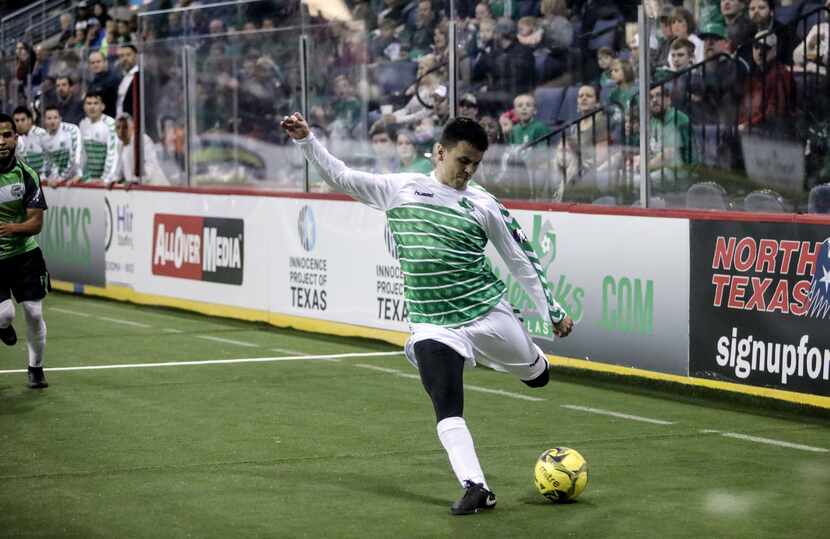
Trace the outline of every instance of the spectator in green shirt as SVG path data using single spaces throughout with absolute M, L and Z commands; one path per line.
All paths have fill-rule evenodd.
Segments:
M 513 125 L 509 132 L 508 139 L 509 144 L 521 145 L 535 140 L 549 133 L 550 129 L 542 122 L 536 118 L 536 109 L 535 98 L 529 94 L 520 94 L 514 100 L 514 109 L 518 122 Z
M 414 134 L 407 130 L 400 130 L 397 135 L 396 147 L 398 157 L 400 160 L 400 165 L 399 172 L 419 172 L 425 174 L 429 174 L 433 169 L 432 163 L 422 155 L 418 154 L 414 143 L 415 139 Z
M 649 156 L 648 166 L 654 192 L 674 192 L 685 191 L 688 186 L 688 176 L 685 165 L 693 164 L 693 155 L 690 119 L 685 114 L 671 106 L 671 84 L 667 83 L 651 89 L 649 93 L 649 105 L 651 113 L 649 132 Z

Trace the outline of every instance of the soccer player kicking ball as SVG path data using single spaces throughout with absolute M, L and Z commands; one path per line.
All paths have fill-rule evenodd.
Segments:
M 468 185 L 489 144 L 485 131 L 476 121 L 461 117 L 448 122 L 436 147 L 436 169 L 431 174 L 405 173 L 376 175 L 349 169 L 343 162 L 333 156 L 315 139 L 302 115 L 295 113 L 280 124 L 331 186 L 372 207 L 386 212 L 388 223 L 395 239 L 404 278 L 411 334 L 405 348 L 407 359 L 418 368 L 423 384 L 432 401 L 436 415 L 438 436 L 446 451 L 453 470 L 466 492 L 451 508 L 451 514 L 462 515 L 493 508 L 496 503 L 477 458 L 472 438 L 463 417 L 463 370 L 465 365 L 474 366 L 477 362 L 511 372 L 530 387 L 543 387 L 549 382 L 549 364 L 505 299 L 505 286 L 488 267 L 484 246 L 490 241 L 531 298 L 543 320 L 551 319 L 556 336 L 565 337 L 572 331 L 573 321 L 554 300 L 535 254 L 520 227 L 498 200 L 478 186 Z
M 15 154 L 17 139 L 13 119 L 7 115 L 0 113 L 0 339 L 6 345 L 13 346 L 18 340 L 12 324 L 15 314 L 12 296 L 22 305 L 28 329 L 29 372 L 29 387 L 35 389 L 47 387 L 42 365 L 46 336 L 46 327 L 42 314 L 42 301 L 48 289 L 48 276 L 42 253 L 34 237 L 42 230 L 43 212 L 47 207 L 40 185 L 39 176 L 32 168 L 16 159 Z

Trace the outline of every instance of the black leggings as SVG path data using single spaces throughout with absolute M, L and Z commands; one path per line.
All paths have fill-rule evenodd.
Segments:
M 437 422 L 449 417 L 463 417 L 463 380 L 464 358 L 452 348 L 435 340 L 424 340 L 416 343 L 414 347 L 422 382 L 433 403 Z

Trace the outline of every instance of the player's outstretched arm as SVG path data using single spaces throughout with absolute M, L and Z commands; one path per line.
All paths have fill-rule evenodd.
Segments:
M 302 150 L 306 158 L 320 173 L 324 181 L 335 189 L 348 194 L 361 202 L 378 209 L 384 210 L 390 206 L 390 202 L 397 191 L 397 183 L 395 175 L 378 175 L 351 169 L 344 162 L 330 154 L 322 144 L 316 139 L 302 115 L 295 112 L 294 114 L 284 117 L 280 124 L 286 132 Z

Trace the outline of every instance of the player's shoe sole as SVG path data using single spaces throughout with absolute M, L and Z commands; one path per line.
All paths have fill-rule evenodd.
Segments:
M 46 381 L 44 372 L 42 367 L 34 368 L 29 366 L 28 371 L 28 387 L 32 389 L 40 389 L 48 387 L 48 383 Z
M 464 495 L 452 505 L 450 512 L 454 515 L 464 515 L 477 513 L 486 510 L 493 509 L 496 505 L 496 498 L 494 493 L 483 487 L 483 485 L 467 481 Z
M 12 325 L 10 325 L 6 328 L 0 328 L 0 340 L 5 344 L 9 346 L 14 346 L 17 342 L 17 336 L 15 331 Z

